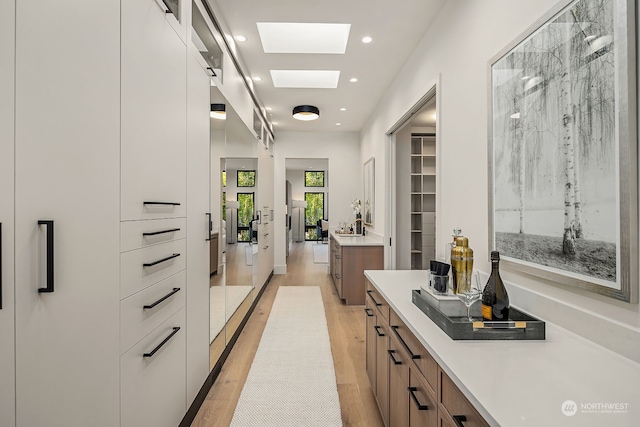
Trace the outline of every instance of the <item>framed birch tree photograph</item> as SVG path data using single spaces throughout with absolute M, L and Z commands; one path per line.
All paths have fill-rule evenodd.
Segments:
M 489 62 L 489 249 L 499 251 L 507 269 L 519 270 L 564 285 L 577 286 L 602 295 L 633 303 L 638 303 L 638 170 L 635 48 L 635 6 L 632 0 L 562 0 L 559 4 Z

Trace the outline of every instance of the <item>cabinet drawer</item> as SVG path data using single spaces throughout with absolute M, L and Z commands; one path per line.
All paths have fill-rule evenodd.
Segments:
M 186 240 L 182 239 L 120 254 L 121 256 L 121 269 L 120 291 L 121 300 L 185 269 L 186 261 Z
M 120 332 L 121 354 L 126 351 L 184 306 L 186 298 L 186 269 L 156 284 L 121 301 L 120 308 Z
M 442 407 L 446 409 L 444 418 L 451 418 L 450 422 L 454 425 L 453 418 L 461 416 L 465 418 L 464 427 L 487 427 L 489 426 L 457 387 L 445 373 L 440 370 L 441 384 L 440 402 Z
M 434 394 L 437 389 L 437 383 L 438 367 L 437 363 L 420 342 L 416 338 L 394 311 L 392 310 L 390 314 L 390 326 L 391 334 L 395 336 L 401 343 L 403 347 L 413 358 L 413 360 L 419 370 L 426 379 Z
M 437 422 L 437 400 L 433 390 L 424 380 L 421 374 L 416 372 L 413 368 L 409 368 L 409 388 L 407 391 L 409 399 L 409 427 L 428 426 L 435 426 Z
M 124 252 L 171 241 L 186 238 L 186 219 L 182 218 L 175 219 L 166 219 L 133 221 L 127 221 L 121 222 L 120 229 L 120 251 Z
M 120 380 L 121 386 L 121 427 L 160 426 L 172 427 L 178 425 L 186 412 L 186 346 L 185 311 L 182 309 L 121 356 Z M 156 352 L 150 357 L 143 356 L 152 352 L 157 348 Z M 175 331 L 174 335 L 167 339 Z
M 386 322 L 386 324 L 389 324 L 389 313 L 390 311 L 388 303 L 386 301 L 375 288 L 367 279 L 366 282 L 366 290 L 367 298 L 369 298 L 371 305 L 376 308 Z

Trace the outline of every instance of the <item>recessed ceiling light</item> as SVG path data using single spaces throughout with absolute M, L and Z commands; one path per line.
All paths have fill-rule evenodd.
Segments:
M 371 42 L 372 40 L 372 38 L 368 36 L 367 36 L 362 39 L 363 44 L 364 43 L 367 44 Z
M 354 77 L 355 78 L 351 78 L 350 81 L 350 82 L 354 83 L 352 82 L 357 82 L 358 80 L 358 79 Z
M 276 122 L 272 122 L 273 125 L 277 125 L 280 123 Z
M 336 126 L 341 126 L 341 123 L 336 123 Z
M 340 111 L 346 111 L 346 108 L 342 107 L 344 108 L 340 108 Z
M 245 36 L 241 35 L 238 35 L 234 38 L 239 42 L 245 42 L 247 40 Z
M 271 107 L 266 107 L 265 109 L 268 111 L 272 111 L 274 109 Z
M 254 77 L 253 76 L 253 80 L 257 82 L 262 81 L 262 78 L 258 76 Z
M 321 54 L 345 54 L 351 24 L 319 23 L 289 23 L 267 22 L 258 22 L 257 26 L 263 48 L 264 53 L 298 53 Z
M 271 76 L 275 88 L 337 88 L 339 79 L 340 71 L 326 70 L 270 70 Z

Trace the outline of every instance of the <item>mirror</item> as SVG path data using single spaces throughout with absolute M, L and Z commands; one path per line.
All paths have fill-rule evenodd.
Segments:
M 219 105 L 224 105 L 224 116 L 212 112 L 211 125 L 211 209 L 214 226 L 214 235 L 217 231 L 217 243 L 212 245 L 211 253 L 212 263 L 212 272 L 210 284 L 210 367 L 213 368 L 250 308 L 255 297 L 256 274 L 258 266 L 257 199 L 258 162 L 256 155 L 257 146 L 255 137 L 216 87 L 211 87 L 211 103 L 219 110 Z M 215 248 L 218 252 L 214 256 Z

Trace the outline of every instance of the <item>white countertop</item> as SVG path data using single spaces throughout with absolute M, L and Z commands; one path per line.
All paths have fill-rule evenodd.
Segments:
M 330 233 L 332 237 L 336 239 L 338 243 L 342 246 L 383 246 L 383 237 L 375 234 L 367 234 L 364 236 L 345 236 L 337 233 L 333 229 Z
M 553 426 L 640 426 L 640 364 L 546 321 L 546 341 L 453 341 L 412 302 L 411 289 L 420 289 L 420 283 L 426 280 L 426 271 L 365 270 L 367 277 L 465 395 L 491 425 L 548 427 Z M 562 404 L 569 400 L 576 402 L 577 414 L 567 417 L 561 410 Z M 616 409 L 603 409 L 606 404 L 618 404 Z M 518 306 L 517 301 L 512 301 L 512 305 Z

